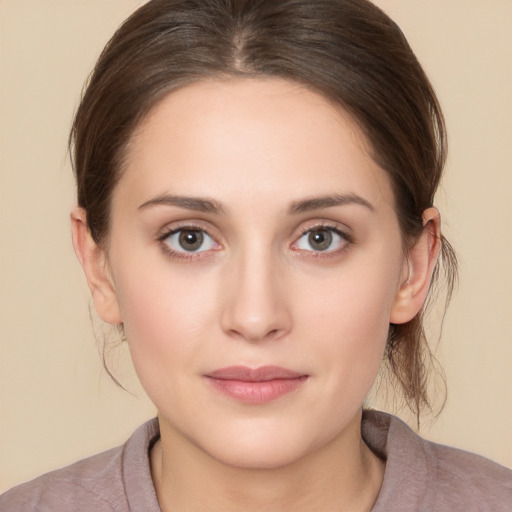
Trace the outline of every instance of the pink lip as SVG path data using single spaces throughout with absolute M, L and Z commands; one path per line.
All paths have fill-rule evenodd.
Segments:
M 232 366 L 213 371 L 205 376 L 216 390 L 229 397 L 248 404 L 262 404 L 276 399 L 297 389 L 307 380 L 308 376 L 291 370 L 275 366 L 264 366 L 253 369 L 243 366 Z

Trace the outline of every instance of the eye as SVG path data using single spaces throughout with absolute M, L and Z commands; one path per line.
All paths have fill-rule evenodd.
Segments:
M 320 252 L 331 252 L 341 248 L 349 241 L 343 233 L 333 228 L 327 227 L 318 227 L 305 232 L 297 241 L 294 245 L 298 249 L 302 250 Z
M 170 233 L 161 240 L 173 251 L 181 253 L 200 253 L 215 248 L 217 244 L 206 232 L 196 229 L 180 229 Z

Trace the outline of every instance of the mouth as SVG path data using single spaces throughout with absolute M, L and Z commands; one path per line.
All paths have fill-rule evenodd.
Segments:
M 252 369 L 244 366 L 232 366 L 213 371 L 205 376 L 212 387 L 220 393 L 240 402 L 257 405 L 272 401 L 297 390 L 307 381 L 309 375 L 299 373 L 288 369 L 275 366 L 264 366 Z

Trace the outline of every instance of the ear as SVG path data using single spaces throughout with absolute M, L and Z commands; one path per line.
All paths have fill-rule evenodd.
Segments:
M 107 256 L 104 249 L 97 244 L 93 239 L 87 224 L 87 215 L 84 209 L 80 207 L 75 207 L 71 213 L 72 240 L 74 249 L 78 259 L 82 266 L 93 298 L 95 308 L 99 316 L 106 322 L 112 324 L 118 324 L 122 323 L 122 319 L 117 299 L 116 291 L 109 270 Z
M 440 251 L 440 216 L 437 208 L 431 207 L 423 212 L 423 229 L 419 238 L 408 251 L 400 286 L 397 292 L 391 313 L 390 323 L 399 324 L 405 323 L 413 319 L 420 310 L 426 299 L 435 265 Z

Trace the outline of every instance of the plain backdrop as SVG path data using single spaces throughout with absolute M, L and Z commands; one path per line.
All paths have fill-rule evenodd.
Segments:
M 103 371 L 95 337 L 102 337 L 102 326 L 97 324 L 95 336 L 89 315 L 89 293 L 71 246 L 68 214 L 74 203 L 74 186 L 65 148 L 69 127 L 83 84 L 104 44 L 122 20 L 143 2 L 132 0 L 0 0 L 0 490 L 72 461 L 122 443 L 139 424 L 156 413 L 139 388 L 123 349 L 111 354 L 117 375 L 133 394 L 118 389 Z M 461 283 L 447 316 L 438 355 L 445 369 L 449 392 L 446 408 L 436 423 L 427 422 L 421 432 L 425 437 L 486 455 L 512 467 L 512 93 L 512 2 L 508 0 L 377 0 L 378 4 L 400 24 L 436 88 L 448 122 L 450 150 L 446 176 L 437 203 L 444 217 L 444 229 L 460 256 Z

